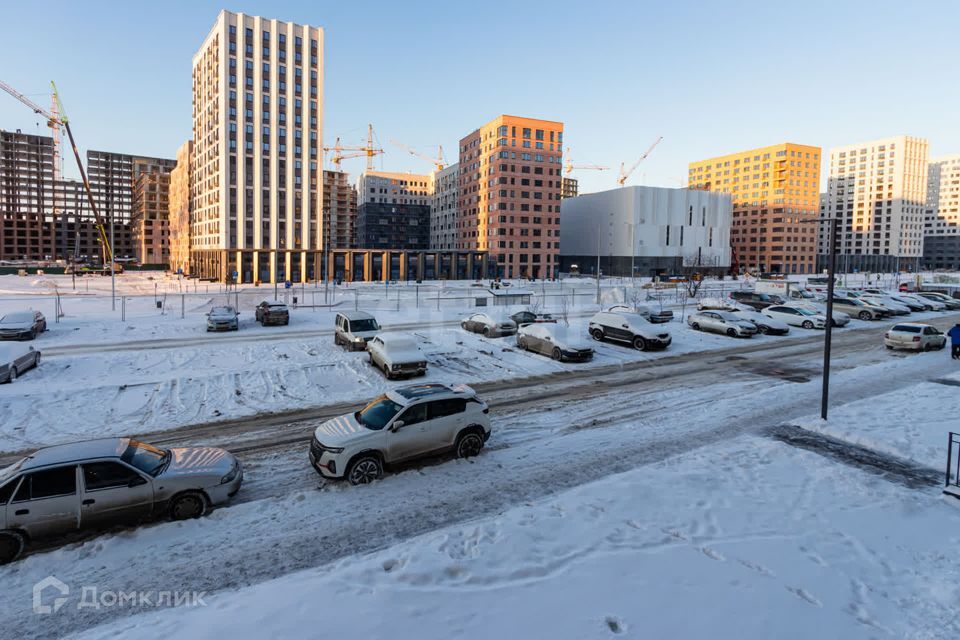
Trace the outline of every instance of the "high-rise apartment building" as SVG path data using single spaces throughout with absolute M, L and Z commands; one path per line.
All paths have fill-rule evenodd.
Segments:
M 134 255 L 141 264 L 160 265 L 167 265 L 169 261 L 169 197 L 170 173 L 157 170 L 141 172 L 134 182 L 131 222 L 131 230 L 134 248 Z
M 170 176 L 168 207 L 169 254 L 168 264 L 171 271 L 190 274 L 190 219 L 191 197 L 191 164 L 193 152 L 193 141 L 188 139 L 177 151 L 176 157 L 177 163 Z
M 563 177 L 561 184 L 561 198 L 563 199 L 576 197 L 579 195 L 578 190 L 578 179 Z
M 459 165 L 456 163 L 432 174 L 432 196 L 430 214 L 430 233 L 429 248 L 436 250 L 451 250 L 456 247 L 457 239 L 457 213 Z
M 816 265 L 821 155 L 820 147 L 788 143 L 774 145 L 689 163 L 688 188 L 729 193 L 733 202 L 733 216 L 730 239 L 736 260 L 742 269 L 753 272 L 794 273 L 813 273 Z
M 354 232 L 355 246 L 362 249 L 385 249 L 426 250 L 429 244 L 431 191 L 433 184 L 430 175 L 385 172 L 379 171 L 366 171 L 359 177 L 357 189 L 358 199 L 357 213 Z
M 505 277 L 553 278 L 558 272 L 563 123 L 502 114 L 460 140 L 457 249 L 487 251 L 495 257 L 499 275 Z
M 927 193 L 923 251 L 923 264 L 930 269 L 960 269 L 960 154 L 930 160 L 928 167 Z
M 319 277 L 323 232 L 320 151 L 322 136 L 323 30 L 316 27 L 222 11 L 193 60 L 193 95 L 194 183 L 191 261 L 199 275 L 249 282 L 301 281 Z
M 844 257 L 837 263 L 863 272 L 900 271 L 916 268 L 923 253 L 924 229 L 927 195 L 928 143 L 923 139 L 902 135 L 885 139 L 834 148 L 830 150 L 830 164 L 826 208 L 827 215 L 839 218 L 837 233 L 837 255 Z M 826 262 L 828 233 L 822 233 L 818 261 L 822 267 Z
M 354 247 L 354 230 L 357 213 L 357 192 L 355 187 L 349 183 L 349 175 L 345 172 L 323 170 L 323 177 L 323 249 L 345 249 Z

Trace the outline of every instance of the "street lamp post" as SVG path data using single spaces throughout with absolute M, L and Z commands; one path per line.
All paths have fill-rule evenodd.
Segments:
M 821 405 L 821 418 L 826 421 L 828 413 L 829 383 L 831 351 L 832 346 L 833 306 L 833 301 L 835 278 L 836 237 L 838 218 L 819 218 L 809 222 L 829 222 L 829 228 L 828 261 L 827 259 L 828 276 L 825 331 Z

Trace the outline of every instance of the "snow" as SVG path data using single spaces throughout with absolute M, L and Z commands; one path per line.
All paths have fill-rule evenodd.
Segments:
M 243 589 L 205 596 L 206 607 L 158 611 L 123 619 L 77 636 L 81 638 L 232 637 L 303 637 L 309 628 L 333 637 L 388 637 L 428 639 L 544 638 L 675 637 L 680 629 L 682 637 L 792 638 L 955 637 L 960 628 L 955 612 L 960 592 L 960 559 L 947 551 L 955 544 L 960 512 L 932 493 L 919 493 L 772 441 L 743 437 L 717 448 L 705 448 L 650 466 L 615 475 L 533 504 L 517 506 L 499 515 L 430 532 L 366 555 L 360 555 Z

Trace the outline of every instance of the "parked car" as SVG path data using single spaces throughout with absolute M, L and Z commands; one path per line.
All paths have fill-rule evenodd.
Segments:
M 833 298 L 833 307 L 844 312 L 863 320 L 877 320 L 891 315 L 888 311 L 881 307 L 869 304 L 855 297 L 846 296 L 835 294 Z
M 591 360 L 595 352 L 586 339 L 567 327 L 554 324 L 540 323 L 524 325 L 520 327 L 517 333 L 517 345 L 521 349 L 538 353 L 549 356 L 558 361 L 568 360 L 581 361 Z
M 821 329 L 826 327 L 826 316 L 812 309 L 806 307 L 793 305 L 789 306 L 785 305 L 775 305 L 764 309 L 761 313 L 766 316 L 782 321 L 789 325 L 801 327 L 807 329 Z
M 555 323 L 556 321 L 551 314 L 543 313 L 536 313 L 529 310 L 525 310 L 514 313 L 509 317 L 516 325 L 518 327 L 525 324 L 538 323 Z
M 310 463 L 322 477 L 332 479 L 347 478 L 352 485 L 366 484 L 381 477 L 386 466 L 428 455 L 452 451 L 457 457 L 466 458 L 478 455 L 491 433 L 488 407 L 469 386 L 462 385 L 423 384 L 400 387 L 375 398 L 359 411 L 338 417 L 321 424 L 315 431 L 309 452 Z
M 942 293 L 936 292 L 918 292 L 916 295 L 926 299 L 936 301 L 942 303 L 950 310 L 955 310 L 960 309 L 960 299 L 954 298 Z
M 381 370 L 387 379 L 392 379 L 399 376 L 410 375 L 425 375 L 427 367 L 426 358 L 413 336 L 401 333 L 380 333 L 367 342 L 367 348 L 370 364 Z
M 106 438 L 41 449 L 0 471 L 0 563 L 16 560 L 28 543 L 41 539 L 62 536 L 74 531 L 137 522 L 162 515 L 178 520 L 199 517 L 213 506 L 224 503 L 239 491 L 243 474 L 238 460 L 225 450 L 211 447 L 159 448 L 127 438 Z
M 207 315 L 207 331 L 233 331 L 238 330 L 239 326 L 238 319 L 239 314 L 235 308 L 231 306 L 220 306 L 218 307 L 213 307 Z
M 345 346 L 350 350 L 365 350 L 368 342 L 382 329 L 374 316 L 362 311 L 346 311 L 337 313 L 335 320 L 335 344 Z
M 904 349 L 921 351 L 938 350 L 945 348 L 947 338 L 943 333 L 931 325 L 916 323 L 899 323 L 884 334 L 884 344 L 889 349 Z
M 0 382 L 12 383 L 24 372 L 39 365 L 41 355 L 40 351 L 35 350 L 32 346 L 9 344 L 0 344 Z
M 908 307 L 911 311 L 916 312 L 931 311 L 933 307 L 929 304 L 930 300 L 917 300 L 898 292 L 898 293 L 888 295 L 891 299 Z
M 822 301 L 802 300 L 792 300 L 781 306 L 797 308 L 805 308 L 818 314 L 826 317 L 827 311 L 826 303 Z M 836 309 L 832 309 L 832 327 L 842 327 L 848 325 L 851 319 L 850 315 Z
M 760 312 L 750 309 L 736 309 L 731 312 L 737 316 L 752 323 L 756 326 L 758 333 L 773 335 L 785 335 L 789 333 L 789 325 L 782 321 L 772 317 L 765 315 Z
M 643 351 L 650 349 L 664 349 L 671 344 L 672 338 L 669 332 L 656 327 L 640 314 L 621 311 L 606 311 L 595 314 L 589 321 L 588 330 L 592 338 L 598 341 L 611 340 L 628 344 L 637 349 Z
M 0 339 L 10 340 L 11 339 L 32 340 L 47 329 L 45 318 L 40 311 L 26 310 L 9 313 L 0 318 Z
M 704 298 L 698 302 L 697 309 L 701 311 L 706 310 L 731 311 L 737 311 L 740 309 L 736 305 L 721 298 Z
M 708 311 L 691 313 L 686 320 L 693 329 L 725 334 L 731 337 L 751 337 L 758 332 L 757 325 L 729 311 Z
M 255 314 L 255 319 L 264 326 L 273 325 L 289 325 L 289 311 L 286 305 L 282 303 L 276 302 L 263 301 L 256 307 Z
M 926 311 L 943 311 L 947 310 L 947 305 L 940 301 L 924 297 L 916 293 L 904 293 L 899 295 L 900 299 L 905 298 L 913 300 L 924 305 Z
M 490 313 L 475 313 L 461 320 L 461 328 L 468 331 L 481 334 L 487 337 L 501 337 L 515 334 L 517 330 L 517 323 L 509 317 L 503 316 L 496 316 Z
M 633 312 L 641 316 L 653 324 L 664 324 L 672 321 L 674 317 L 673 311 L 666 309 L 655 310 L 643 305 L 639 305 L 635 307 Z M 611 312 L 618 307 L 611 307 Z M 627 307 L 622 308 L 628 311 L 630 311 Z
M 729 294 L 729 297 L 737 302 L 751 307 L 758 310 L 761 310 L 766 307 L 775 304 L 783 304 L 784 300 L 780 296 L 764 293 L 757 293 L 749 291 L 734 291 Z
M 879 307 L 888 311 L 888 315 L 907 315 L 911 313 L 909 307 L 886 297 L 867 295 L 859 295 L 858 299 L 869 305 Z

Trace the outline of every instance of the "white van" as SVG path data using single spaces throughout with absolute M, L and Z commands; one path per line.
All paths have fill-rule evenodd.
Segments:
M 337 313 L 335 323 L 335 344 L 344 346 L 351 350 L 365 350 L 368 340 L 372 339 L 381 329 L 374 316 L 368 313 L 360 311 L 346 311 Z

